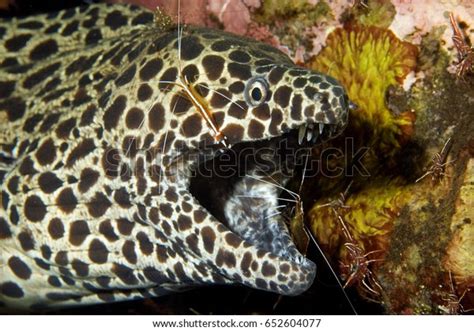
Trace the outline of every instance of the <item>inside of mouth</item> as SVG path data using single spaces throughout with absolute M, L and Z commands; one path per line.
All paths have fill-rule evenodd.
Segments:
M 239 143 L 217 155 L 212 159 L 198 165 L 190 179 L 190 191 L 199 202 L 205 208 L 218 220 L 224 224 L 233 232 L 256 247 L 272 253 L 285 259 L 299 263 L 304 259 L 297 249 L 292 240 L 286 224 L 291 216 L 290 210 L 294 210 L 295 201 L 287 201 L 294 199 L 280 199 L 284 193 L 284 187 L 293 176 L 297 168 L 303 165 L 305 160 L 303 156 L 310 152 L 308 148 L 313 146 L 328 133 L 325 128 L 315 139 L 314 130 L 320 130 L 317 124 L 312 127 L 305 127 L 305 140 L 301 141 L 301 128 L 293 129 L 279 137 L 266 140 Z M 307 130 L 313 130 L 309 135 Z

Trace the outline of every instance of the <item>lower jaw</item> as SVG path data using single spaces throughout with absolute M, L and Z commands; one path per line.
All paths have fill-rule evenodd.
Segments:
M 258 247 L 271 252 L 276 255 L 294 262 L 301 262 L 303 258 L 292 241 L 283 217 L 276 212 L 285 210 L 284 206 L 274 210 L 270 210 L 284 203 L 278 199 L 283 187 L 293 175 L 296 167 L 304 165 L 305 158 L 303 156 L 308 154 L 310 147 L 314 146 L 313 142 L 306 142 L 301 145 L 298 141 L 298 130 L 293 130 L 280 137 L 263 141 L 235 144 L 232 149 L 227 150 L 208 161 L 200 164 L 190 178 L 190 192 L 214 217 L 243 239 Z

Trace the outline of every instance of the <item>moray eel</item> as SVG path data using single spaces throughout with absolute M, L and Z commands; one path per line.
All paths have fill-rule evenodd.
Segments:
M 315 276 L 316 266 L 296 250 L 281 215 L 276 213 L 282 188 L 298 160 L 271 162 L 277 156 L 288 155 L 338 135 L 346 125 L 351 104 L 342 86 L 331 77 L 295 66 L 287 56 L 268 45 L 215 30 L 186 26 L 180 39 L 176 29 L 158 23 L 151 12 L 130 6 L 96 4 L 27 18 L 3 20 L 0 24 L 0 181 L 1 198 L 0 219 L 0 307 L 11 309 L 48 309 L 159 296 L 190 287 L 208 284 L 238 284 L 286 295 L 297 295 L 309 288 Z M 218 133 L 225 137 L 228 145 L 225 149 L 210 128 L 210 123 L 185 94 L 177 82 L 184 77 L 210 111 Z M 220 174 L 213 167 L 226 164 L 226 160 L 234 160 L 231 175 Z M 246 162 L 242 161 L 241 155 L 258 157 Z

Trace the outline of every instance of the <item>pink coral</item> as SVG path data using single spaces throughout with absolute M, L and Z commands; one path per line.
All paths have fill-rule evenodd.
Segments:
M 115 3 L 126 3 L 141 6 L 153 10 L 159 8 L 168 15 L 172 17 L 176 22 L 178 17 L 178 4 L 179 2 L 180 11 L 179 15 L 181 23 L 200 25 L 207 25 L 208 21 L 208 15 L 206 8 L 208 0 L 179 1 L 179 0 L 172 1 L 166 0 L 108 0 L 108 2 Z
M 420 42 L 423 35 L 431 31 L 434 27 L 441 26 L 446 26 L 442 39 L 446 48 L 450 48 L 453 46 L 452 39 L 452 32 L 449 21 L 449 12 L 453 12 L 457 20 L 465 22 L 471 25 L 474 23 L 474 3 L 470 0 L 446 0 L 442 1 L 428 0 L 422 2 L 409 0 L 392 0 L 397 12 L 390 28 L 399 38 L 404 39 L 416 44 Z M 470 39 L 474 41 L 474 33 L 471 33 Z
M 241 35 L 243 35 L 247 33 L 249 23 L 251 22 L 250 11 L 250 7 L 258 4 L 258 1 L 252 1 L 249 5 L 243 0 L 214 0 L 209 2 L 207 8 L 210 13 L 214 14 L 223 25 L 225 30 L 231 32 Z

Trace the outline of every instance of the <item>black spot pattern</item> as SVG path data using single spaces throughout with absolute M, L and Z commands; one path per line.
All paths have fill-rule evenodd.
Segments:
M 222 248 L 220 248 L 216 257 L 216 264 L 221 267 L 221 266 L 225 265 L 229 267 L 235 267 L 236 263 L 236 259 L 234 254 L 231 252 Z
M 30 53 L 30 59 L 33 60 L 39 60 L 47 58 L 52 55 L 58 52 L 58 46 L 56 41 L 52 39 L 48 40 L 44 41 L 33 48 L 31 52 Z
M 7 191 L 1 191 L 1 194 L 0 199 L 2 203 L 3 209 L 6 210 L 8 209 L 8 207 L 10 199 L 9 195 Z
M 119 238 L 115 232 L 114 228 L 113 228 L 111 223 L 110 220 L 102 221 L 99 227 L 99 232 L 110 242 L 114 242 L 118 240 L 119 240 Z
M 6 239 L 11 237 L 12 235 L 9 224 L 7 222 L 4 218 L 0 217 L 0 239 Z
M 209 227 L 204 227 L 201 232 L 201 234 L 205 250 L 210 254 L 212 254 L 214 250 L 214 243 L 216 239 L 216 235 L 213 229 Z
M 26 46 L 27 42 L 31 39 L 32 35 L 30 34 L 21 34 L 13 37 L 9 39 L 5 42 L 5 47 L 8 51 L 12 52 L 16 52 Z
M 103 216 L 111 205 L 111 203 L 109 199 L 101 192 L 97 192 L 91 199 L 87 204 L 89 214 L 93 217 L 97 218 Z
M 246 114 L 246 106 L 245 102 L 239 101 L 238 101 L 231 104 L 228 110 L 228 115 L 234 117 L 238 119 L 242 119 L 245 118 Z
M 285 72 L 285 69 L 281 67 L 277 67 L 273 69 L 272 70 L 269 75 L 268 80 L 271 84 L 275 85 L 279 83 L 283 76 Z
M 134 78 L 136 70 L 136 66 L 137 65 L 133 64 L 128 68 L 117 78 L 115 82 L 117 86 L 121 86 L 125 85 L 130 82 Z
M 178 226 L 178 227 L 180 231 L 184 231 L 190 229 L 192 225 L 192 221 L 190 217 L 186 215 L 180 214 L 177 220 Z
M 54 113 L 49 115 L 48 115 L 42 123 L 39 129 L 42 133 L 44 133 L 50 130 L 53 125 L 57 123 L 61 115 L 60 113 Z
M 92 169 L 88 168 L 84 168 L 86 169 L 83 169 L 80 176 L 78 188 L 81 193 L 85 193 L 86 192 L 96 183 L 98 179 L 100 174 L 96 171 Z
M 30 278 L 32 273 L 31 269 L 28 266 L 25 262 L 18 257 L 14 256 L 8 260 L 8 264 L 10 268 L 17 277 L 26 280 Z
M 164 127 L 165 121 L 165 111 L 163 107 L 160 103 L 157 103 L 153 105 L 148 114 L 148 125 L 150 129 L 154 132 L 158 132 Z
M 293 82 L 293 86 L 297 88 L 301 88 L 305 86 L 307 81 L 306 79 L 302 77 L 300 77 L 296 78 Z
M 41 189 L 44 193 L 51 193 L 55 191 L 63 185 L 63 183 L 54 173 L 50 172 L 44 172 L 46 173 L 42 173 L 38 179 L 38 183 Z
M 21 164 L 19 170 L 21 175 L 33 175 L 37 173 L 37 171 L 34 167 L 34 163 L 31 159 L 30 157 L 25 157 L 25 158 Z
M 116 221 L 117 223 L 117 227 L 120 233 L 121 234 L 125 236 L 129 236 L 131 233 L 135 225 L 134 223 L 129 221 L 129 220 L 121 218 Z
M 132 241 L 127 240 L 122 247 L 122 254 L 125 258 L 130 264 L 136 264 L 137 262 L 137 256 L 135 250 L 135 243 Z
M 244 91 L 245 85 L 244 86 L 243 82 L 238 81 L 233 83 L 229 86 L 229 91 L 232 93 L 237 94 L 242 93 Z
M 250 61 L 251 57 L 246 53 L 240 50 L 236 50 L 232 52 L 231 52 L 229 56 L 229 58 L 233 61 L 243 63 L 247 63 Z
M 30 233 L 25 231 L 23 231 L 18 235 L 18 239 L 22 248 L 24 251 L 28 251 L 34 249 L 35 244 L 33 239 Z
M 247 80 L 251 78 L 251 73 L 250 68 L 248 65 L 244 65 L 239 63 L 230 62 L 227 67 L 229 72 L 232 77 L 242 80 Z
M 61 287 L 61 283 L 58 277 L 54 276 L 49 276 L 48 278 L 48 282 L 51 286 L 56 287 Z
M 150 80 L 156 76 L 159 73 L 163 66 L 163 61 L 160 59 L 156 58 L 149 61 L 140 69 L 139 74 L 140 78 L 142 81 L 146 81 Z
M 115 30 L 127 24 L 127 19 L 120 11 L 116 10 L 108 14 L 105 20 L 105 24 L 112 30 Z
M 8 190 L 13 194 L 19 193 L 18 192 L 18 184 L 19 178 L 18 176 L 15 176 L 11 177 L 8 183 Z
M 285 108 L 288 106 L 291 94 L 292 94 L 292 90 L 289 86 L 283 85 L 278 88 L 275 92 L 274 97 L 274 101 L 283 108 Z
M 162 273 L 155 269 L 151 267 L 147 267 L 143 270 L 144 272 L 144 276 L 150 281 L 158 285 L 166 282 L 169 281 L 169 278 L 163 275 L 162 274 Z
M 82 244 L 86 238 L 90 233 L 89 226 L 88 228 L 87 222 L 83 221 L 75 221 L 71 224 L 69 232 L 69 239 L 70 243 L 76 246 L 78 246 Z
M 204 48 L 204 46 L 200 44 L 198 38 L 197 38 L 193 36 L 187 36 L 182 38 L 181 43 L 181 59 L 184 60 L 192 60 L 199 56 Z
M 76 20 L 74 20 L 66 25 L 66 27 L 62 30 L 61 35 L 64 36 L 69 36 L 73 34 L 73 33 L 77 31 L 79 24 L 80 23 Z
M 102 39 L 102 34 L 100 30 L 101 29 L 95 28 L 97 29 L 91 29 L 87 34 L 85 40 L 86 45 L 89 45 L 94 44 L 101 39 Z
M 61 26 L 61 24 L 60 23 L 56 23 L 54 24 L 53 24 L 47 28 L 44 32 L 46 34 L 52 34 L 57 33 L 59 29 Z
M 153 21 L 154 17 L 153 13 L 146 12 L 142 13 L 141 13 L 132 19 L 132 25 L 144 25 Z
M 13 92 L 15 87 L 16 82 L 12 81 L 0 81 L 0 99 L 6 98 L 10 96 Z
M 56 199 L 56 202 L 59 208 L 64 212 L 69 214 L 69 213 L 73 212 L 78 202 L 71 188 L 64 188 L 60 193 Z
M 90 105 L 83 113 L 79 124 L 81 126 L 89 126 L 93 121 L 95 114 L 97 110 L 95 106 L 94 105 Z
M 153 92 L 152 88 L 147 84 L 142 84 L 139 88 L 137 94 L 139 101 L 144 101 L 148 100 L 152 96 Z
M 303 99 L 301 95 L 299 94 L 298 94 L 293 97 L 291 107 L 291 118 L 298 121 L 302 119 L 302 103 Z
M 50 77 L 58 70 L 61 65 L 58 61 L 55 63 L 51 64 L 37 71 L 26 78 L 23 83 L 23 87 L 27 89 L 30 89 L 44 81 L 45 79 Z
M 279 133 L 279 129 L 278 129 L 280 125 L 283 121 L 283 113 L 282 111 L 278 109 L 274 109 L 271 114 L 271 120 L 270 124 L 269 129 L 270 134 L 277 136 Z
M 116 127 L 122 114 L 125 109 L 127 99 L 125 96 L 121 95 L 115 99 L 110 107 L 105 111 L 103 119 L 104 121 L 104 126 L 106 130 L 110 130 Z
M 141 252 L 145 255 L 150 255 L 153 251 L 154 247 L 153 244 L 148 237 L 144 232 L 140 232 L 137 234 L 137 238 Z
M 48 228 L 49 235 L 54 239 L 58 239 L 63 237 L 65 231 L 64 228 L 63 224 L 61 220 L 57 218 L 53 218 L 49 223 Z
M 241 125 L 235 124 L 229 124 L 222 130 L 225 135 L 230 141 L 232 143 L 234 143 L 239 142 L 243 140 L 244 133 L 244 129 Z
M 48 139 L 44 142 L 43 142 L 39 148 L 36 153 L 36 158 L 39 163 L 40 164 L 44 166 L 50 164 L 55 160 L 56 156 L 56 151 L 54 143 L 52 139 Z
M 11 122 L 15 121 L 23 117 L 24 113 L 25 113 L 26 107 L 25 103 L 23 99 L 19 97 L 11 97 L 13 98 L 8 98 L 3 101 L 0 102 L 0 109 L 5 110 L 7 114 L 8 120 Z
M 94 239 L 90 244 L 89 248 L 89 252 L 88 254 L 90 259 L 95 263 L 102 264 L 107 262 L 108 254 L 109 253 L 107 248 L 100 240 L 96 239 Z
M 254 119 L 252 119 L 249 124 L 248 129 L 248 134 L 250 138 L 254 139 L 258 139 L 263 137 L 264 132 L 265 128 L 263 124 L 262 124 L 258 121 Z
M 29 220 L 33 222 L 38 222 L 42 221 L 46 213 L 46 207 L 42 200 L 37 196 L 36 195 L 32 195 L 27 198 L 24 205 L 24 211 L 25 215 L 28 219 Z
M 265 103 L 262 104 L 252 110 L 253 115 L 257 118 L 264 121 L 269 119 L 271 115 L 269 106 Z
M 71 265 L 74 270 L 79 277 L 84 277 L 88 276 L 89 272 L 89 266 L 85 263 L 82 261 L 78 259 L 74 259 L 71 263 Z
M 23 291 L 16 283 L 10 282 L 5 282 L 0 284 L 0 293 L 7 297 L 16 298 L 20 298 L 24 296 L 24 292 Z
M 40 247 L 41 253 L 43 258 L 47 260 L 50 260 L 52 252 L 48 245 L 43 245 Z
M 188 117 L 183 121 L 182 128 L 184 136 L 189 137 L 194 137 L 201 133 L 202 127 L 202 118 L 200 114 L 194 114 Z
M 130 199 L 130 195 L 128 191 L 124 188 L 119 188 L 121 189 L 116 190 L 114 194 L 114 200 L 117 204 L 123 208 L 129 208 L 131 205 Z
M 214 51 L 218 52 L 222 52 L 226 51 L 231 48 L 232 44 L 227 40 L 219 40 L 212 44 L 211 49 Z
M 193 105 L 191 101 L 186 97 L 178 93 L 173 96 L 173 97 L 170 103 L 170 109 L 174 109 L 174 114 L 178 115 L 178 116 L 183 114 L 189 111 Z
M 205 70 L 207 77 L 211 80 L 217 80 L 221 75 L 223 71 L 224 65 L 224 60 L 222 57 L 215 55 L 208 55 L 203 58 L 202 63 L 203 66 Z
M 94 141 L 92 138 L 88 138 L 81 141 L 70 153 L 66 160 L 66 167 L 71 167 L 80 159 L 84 158 L 90 153 L 94 151 L 96 146 L 95 145 Z
M 231 97 L 232 97 L 229 92 L 225 89 L 219 89 L 215 91 L 214 90 L 210 103 L 212 109 L 222 108 L 229 104 L 231 101 Z
M 10 213 L 10 221 L 13 225 L 17 225 L 19 221 L 19 215 L 16 206 L 11 206 Z
M 57 127 L 56 131 L 55 131 L 58 137 L 59 138 L 63 139 L 67 139 L 69 136 L 73 128 L 75 127 L 76 123 L 76 119 L 72 118 L 69 119 L 64 121 Z
M 173 83 L 176 79 L 178 71 L 177 68 L 173 67 L 168 69 L 167 69 L 160 78 L 159 89 L 163 91 L 165 91 L 169 89 L 173 86 L 172 81 Z
M 138 284 L 138 281 L 134 274 L 133 270 L 121 264 L 114 263 L 113 268 L 112 266 L 112 271 L 121 281 L 127 285 L 134 285 Z
M 121 153 L 117 150 L 112 148 L 109 148 L 105 150 L 105 151 L 102 158 L 102 166 L 106 176 L 111 177 L 117 177 L 119 173 L 119 167 L 121 159 L 120 154 Z
M 136 107 L 134 107 L 127 112 L 126 119 L 126 124 L 128 128 L 133 129 L 138 129 L 143 123 L 144 118 L 144 114 L 142 110 Z

